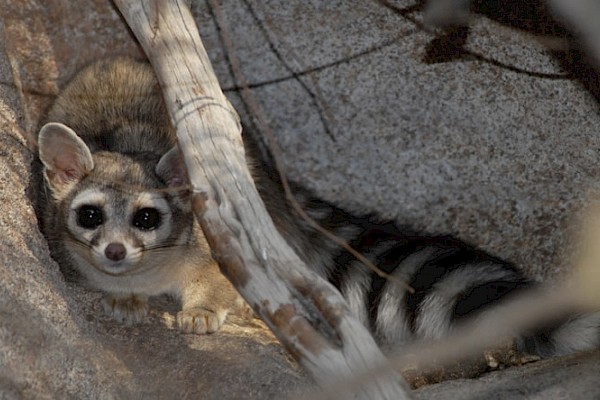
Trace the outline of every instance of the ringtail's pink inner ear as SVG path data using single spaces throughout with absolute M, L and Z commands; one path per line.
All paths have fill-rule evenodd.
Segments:
M 90 151 L 86 144 L 77 135 L 72 129 L 65 125 L 60 123 L 51 122 L 43 126 L 38 136 L 38 140 L 39 156 L 44 166 L 44 175 L 49 186 L 55 198 L 59 199 L 66 194 L 71 187 L 78 182 L 93 169 L 94 165 L 92 156 Z
M 175 187 L 187 185 L 189 182 L 186 166 L 182 155 L 177 145 L 176 145 L 163 155 L 157 164 L 155 170 L 156 174 L 167 183 L 168 187 Z

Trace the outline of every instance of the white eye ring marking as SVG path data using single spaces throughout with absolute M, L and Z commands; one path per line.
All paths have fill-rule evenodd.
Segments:
M 168 202 L 162 197 L 159 194 L 151 192 L 141 192 L 138 196 L 132 203 L 132 208 L 131 213 L 134 214 L 138 211 L 144 208 L 153 208 L 159 211 L 162 216 L 166 215 L 171 214 L 171 211 Z
M 106 203 L 106 194 L 96 188 L 90 188 L 83 191 L 76 196 L 71 203 L 71 210 L 77 210 L 81 206 L 85 204 L 92 204 L 101 207 Z

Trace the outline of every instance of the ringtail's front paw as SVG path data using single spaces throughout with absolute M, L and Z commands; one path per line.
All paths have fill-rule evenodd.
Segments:
M 203 334 L 215 332 L 221 328 L 226 318 L 227 312 L 216 312 L 205 309 L 201 307 L 192 307 L 178 312 L 177 317 L 177 323 L 180 330 L 185 333 L 190 333 Z
M 147 299 L 133 295 L 126 297 L 122 297 L 110 295 L 105 295 L 102 299 L 102 305 L 106 313 L 114 318 L 116 321 L 130 325 L 142 322 L 145 317 L 148 313 L 149 308 Z

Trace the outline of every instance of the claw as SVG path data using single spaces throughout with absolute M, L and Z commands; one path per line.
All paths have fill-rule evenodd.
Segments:
M 202 334 L 213 333 L 220 329 L 224 322 L 226 316 L 222 316 L 218 313 L 198 307 L 194 307 L 180 311 L 177 315 L 177 323 L 180 330 L 185 333 L 191 333 Z
M 129 325 L 136 324 L 142 322 L 145 317 L 148 313 L 149 307 L 147 301 L 144 299 L 133 295 L 123 298 L 110 295 L 107 295 L 102 298 L 102 303 L 105 313 L 113 317 L 117 321 Z

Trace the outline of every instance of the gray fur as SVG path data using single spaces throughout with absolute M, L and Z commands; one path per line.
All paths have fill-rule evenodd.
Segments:
M 102 303 L 106 311 L 120 322 L 133 323 L 142 321 L 148 311 L 147 298 L 166 293 L 178 298 L 183 307 L 176 319 L 183 332 L 205 333 L 217 330 L 223 323 L 229 310 L 240 306 L 241 301 L 237 293 L 223 276 L 210 256 L 210 250 L 194 217 L 185 191 L 180 187 L 188 182 L 153 72 L 146 63 L 122 58 L 96 63 L 81 71 L 57 98 L 38 137 L 39 151 L 47 187 L 52 196 L 47 198 L 43 214 L 43 225 L 54 257 L 65 270 L 77 272 L 89 285 L 106 293 Z M 148 230 L 137 229 L 132 222 L 133 216 L 141 209 L 156 209 L 161 217 L 159 227 Z M 96 206 L 102 211 L 103 223 L 92 229 L 81 226 L 78 221 L 81 206 Z M 109 260 L 108 247 L 124 250 L 123 259 Z
M 141 321 L 148 310 L 147 297 L 169 292 L 180 299 L 183 307 L 177 318 L 182 331 L 206 332 L 218 329 L 230 309 L 241 302 L 234 290 L 219 272 L 204 238 L 191 212 L 186 191 L 181 186 L 188 180 L 153 71 L 148 64 L 123 58 L 97 62 L 79 73 L 56 100 L 39 135 L 40 154 L 49 193 L 43 214 L 45 231 L 54 256 L 65 270 L 76 269 L 93 286 L 107 293 L 102 305 L 118 320 L 131 323 Z M 458 319 L 486 311 L 509 294 L 533 285 L 510 264 L 448 236 L 419 235 L 392 222 L 382 222 L 371 216 L 356 216 L 318 199 L 298 185 L 291 183 L 297 200 L 309 215 L 395 277 L 415 286 L 415 293 L 407 292 L 406 287 L 380 279 L 337 244 L 321 235 L 312 225 L 302 219 L 287 201 L 276 173 L 261 161 L 257 147 L 246 134 L 244 138 L 250 168 L 262 198 L 279 231 L 307 265 L 339 287 L 356 316 L 372 330 L 382 344 L 395 345 L 414 339 L 438 339 L 448 334 Z M 526 340 L 527 347 L 543 355 L 559 354 L 596 347 L 600 344 L 600 314 L 573 317 L 544 335 L 534 335 Z M 131 227 L 131 214 L 142 206 L 161 210 L 162 225 L 155 231 L 139 231 Z M 106 211 L 106 222 L 94 230 L 79 227 L 76 213 L 81 204 L 100 204 Z M 128 255 L 122 260 L 105 262 L 109 247 L 123 250 Z
M 489 281 L 505 279 L 510 278 L 512 274 L 508 271 L 496 265 L 491 265 L 483 263 L 478 263 L 460 268 L 451 273 L 446 277 L 435 284 L 435 288 L 426 297 L 420 307 L 416 323 L 416 333 L 418 337 L 429 340 L 440 339 L 447 335 L 450 331 L 452 326 L 453 306 L 458 295 L 462 293 L 466 288 L 479 285 Z
M 381 342 L 388 345 L 396 345 L 405 343 L 413 339 L 413 335 L 407 321 L 404 309 L 402 305 L 406 292 L 406 288 L 400 284 L 389 282 L 383 291 L 381 301 L 377 311 L 376 328 L 376 333 Z M 435 255 L 439 250 L 429 247 L 413 253 L 403 261 L 393 274 L 393 277 L 403 282 L 409 282 L 411 277 L 420 266 Z

